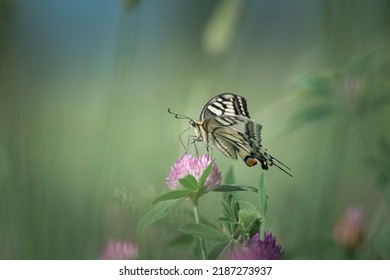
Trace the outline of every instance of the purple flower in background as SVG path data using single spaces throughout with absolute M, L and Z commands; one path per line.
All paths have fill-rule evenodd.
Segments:
M 132 242 L 128 241 L 122 241 L 118 240 L 110 239 L 106 244 L 102 251 L 101 250 L 100 259 L 105 260 L 124 260 L 133 259 L 137 257 L 138 252 L 137 248 Z
M 200 157 L 192 157 L 192 155 L 186 154 L 182 158 L 178 159 L 172 167 L 170 171 L 166 180 L 168 187 L 172 190 L 177 190 L 183 188 L 179 182 L 179 179 L 181 179 L 188 175 L 192 175 L 198 180 L 206 168 L 212 161 L 206 154 Z M 206 190 L 212 190 L 216 188 L 220 185 L 221 181 L 221 173 L 216 164 L 213 163 L 211 171 L 205 182 L 203 186 Z
M 281 246 L 276 242 L 276 238 L 270 233 L 266 232 L 264 240 L 259 240 L 259 233 L 256 233 L 249 241 L 248 246 L 242 246 L 240 245 L 232 249 L 232 250 L 228 256 L 228 259 L 235 260 L 278 260 L 282 259 L 284 253 L 281 249 Z
M 362 209 L 359 207 L 349 207 L 345 212 L 334 228 L 333 235 L 336 241 L 343 246 L 348 249 L 355 249 L 363 242 L 364 238 L 364 226 Z

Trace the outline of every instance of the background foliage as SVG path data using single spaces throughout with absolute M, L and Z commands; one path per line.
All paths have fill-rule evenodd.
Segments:
M 238 0 L 202 1 L 194 0 L 52 1 L 0 0 L 0 259 L 98 259 L 100 250 L 109 238 L 137 241 L 136 226 L 141 216 L 149 209 L 154 198 L 166 191 L 165 180 L 170 167 L 184 151 L 178 139 L 178 134 L 189 126 L 187 122 L 174 119 L 167 107 L 196 119 L 207 100 L 222 92 L 232 92 L 246 97 L 252 118 L 263 125 L 263 144 L 279 159 L 292 169 L 293 179 L 274 168 L 264 174 L 268 197 L 267 224 L 286 252 L 286 259 L 337 259 L 350 257 L 333 238 L 334 227 L 349 207 L 362 208 L 364 224 L 364 239 L 354 257 L 366 259 L 390 259 L 390 191 L 390 137 L 389 132 L 390 71 L 389 40 L 390 28 L 389 1 L 338 1 L 320 0 L 270 1 Z M 177 231 L 177 224 L 193 221 L 190 207 L 183 205 L 178 211 L 147 229 L 138 241 L 140 258 L 160 259 L 191 258 L 187 237 Z M 233 166 L 236 183 L 257 186 L 262 171 L 258 168 L 247 168 L 241 161 L 234 162 L 213 151 L 223 175 Z M 201 215 L 217 219 L 222 195 L 215 192 L 200 204 Z M 251 201 L 251 194 L 240 194 L 241 198 Z

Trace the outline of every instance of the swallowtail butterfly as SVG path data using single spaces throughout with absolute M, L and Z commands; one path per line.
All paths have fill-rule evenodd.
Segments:
M 271 166 L 275 166 L 289 175 L 292 176 L 286 169 L 291 169 L 271 155 L 261 142 L 261 132 L 262 126 L 250 119 L 245 98 L 231 93 L 223 93 L 210 100 L 204 107 L 201 112 L 199 121 L 193 120 L 185 116 L 174 113 L 168 109 L 168 112 L 174 114 L 176 118 L 185 119 L 190 119 L 190 125 L 196 130 L 196 135 L 192 143 L 205 141 L 208 146 L 215 147 L 223 154 L 227 157 L 236 160 L 238 155 L 250 168 L 260 162 L 262 169 L 266 170 Z

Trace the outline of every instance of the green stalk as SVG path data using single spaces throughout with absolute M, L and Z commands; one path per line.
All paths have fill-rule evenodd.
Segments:
M 199 216 L 198 203 L 198 198 L 194 198 L 193 201 L 193 205 L 195 220 L 196 224 L 199 224 L 200 222 Z M 202 256 L 202 259 L 205 260 L 207 259 L 205 244 L 204 240 L 202 238 L 198 238 L 201 252 Z

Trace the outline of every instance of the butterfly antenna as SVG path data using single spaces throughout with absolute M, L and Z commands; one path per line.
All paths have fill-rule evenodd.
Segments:
M 185 119 L 192 120 L 192 119 L 184 115 L 173 112 L 172 112 L 170 108 L 168 108 L 168 113 L 175 115 L 175 118 L 180 119 Z

